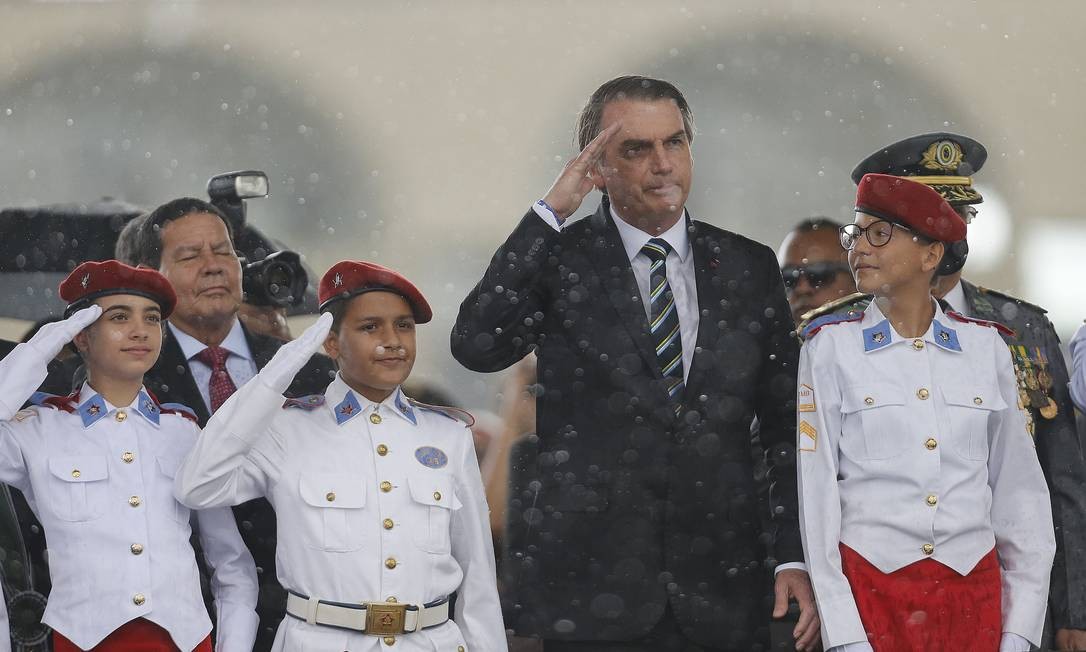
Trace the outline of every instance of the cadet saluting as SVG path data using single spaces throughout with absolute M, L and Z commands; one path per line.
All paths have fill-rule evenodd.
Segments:
M 0 365 L 0 480 L 22 490 L 44 527 L 48 542 L 52 588 L 43 622 L 54 629 L 54 649 L 58 652 L 89 650 L 116 652 L 168 652 L 195 650 L 211 652 L 211 624 L 204 605 L 194 553 L 190 543 L 189 510 L 174 499 L 172 477 L 199 433 L 194 419 L 182 405 L 162 405 L 142 387 L 143 375 L 159 357 L 163 324 L 177 300 L 167 280 L 155 271 L 110 261 L 83 263 L 60 284 L 59 296 L 69 303 L 64 321 L 45 326 L 28 343 L 19 345 Z M 249 652 L 256 636 L 256 566 L 241 539 L 229 509 L 215 509 L 196 513 L 203 548 L 214 573 L 212 580 L 218 611 L 217 650 Z M 48 362 L 72 339 L 86 363 L 87 379 L 76 393 L 66 397 L 34 394 L 35 407 L 15 412 L 46 377 Z M 0 646 L 7 650 L 8 636 L 4 630 Z
M 277 573 L 288 593 L 287 616 L 280 626 L 272 650 L 376 650 L 395 645 L 397 650 L 499 651 L 507 649 L 497 593 L 488 512 L 470 431 L 451 410 L 417 404 L 400 391 L 415 360 L 415 324 L 430 321 L 432 310 L 416 287 L 398 273 L 371 263 L 343 261 L 333 266 L 320 281 L 319 294 L 323 315 L 296 340 L 283 346 L 264 369 L 230 398 L 212 418 L 177 477 L 177 494 L 190 506 L 232 505 L 265 495 L 278 516 Z M 322 342 L 340 370 L 324 394 L 285 400 L 281 394 Z
M 797 408 L 801 514 L 805 550 L 823 626 L 823 641 L 833 652 L 920 650 L 1026 651 L 1042 634 L 1054 543 L 1048 492 L 1026 426 L 1010 358 L 994 324 L 943 312 L 929 292 L 936 277 L 958 271 L 965 260 L 965 222 L 935 190 L 914 181 L 869 173 L 858 186 L 855 224 L 842 227 L 842 240 L 860 290 L 876 296 L 868 309 L 823 317 L 809 324 L 801 357 Z

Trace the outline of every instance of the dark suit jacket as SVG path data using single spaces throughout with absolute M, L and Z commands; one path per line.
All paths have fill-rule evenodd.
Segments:
M 1045 418 L 1034 405 L 1028 406 L 1035 425 L 1034 437 L 1039 459 L 1050 489 L 1057 550 L 1051 578 L 1050 609 L 1053 625 L 1057 628 L 1086 629 L 1086 463 L 1076 427 L 1074 407 L 1070 397 L 1068 372 L 1057 335 L 1044 309 L 1007 295 L 977 286 L 962 279 L 962 285 L 970 314 L 1007 325 L 1016 332 L 1014 337 L 1002 336 L 1009 346 L 1022 346 L 1037 369 L 1038 350 L 1047 360 L 1053 386 L 1046 393 L 1059 410 L 1053 418 Z
M 256 499 L 233 508 L 239 530 L 256 563 L 260 585 L 258 612 L 260 619 L 256 650 L 270 650 L 276 629 L 285 615 L 286 592 L 277 581 L 275 559 L 276 525 L 274 510 L 265 499 Z M 194 411 L 202 428 L 210 417 L 209 411 L 192 377 L 188 364 L 172 331 L 166 328 L 160 357 L 144 378 L 145 386 L 162 402 L 183 404 Z M 317 354 L 313 357 L 296 377 L 286 394 L 292 397 L 323 393 L 335 374 L 334 364 L 325 356 Z M 66 394 L 72 391 L 73 384 L 82 383 L 81 370 L 74 368 L 80 363 L 77 358 L 52 370 L 41 391 Z M 257 369 L 263 368 L 282 344 L 280 340 L 251 332 L 242 326 Z M 205 596 L 209 595 L 205 581 Z
M 494 256 L 484 276 L 462 304 L 451 338 L 453 356 L 472 371 L 493 372 L 510 366 L 534 349 L 538 355 L 537 454 L 514 473 L 504 570 L 506 623 L 521 635 L 570 640 L 630 640 L 648 633 L 669 603 L 687 637 L 701 644 L 744 651 L 768 642 L 770 583 L 775 562 L 801 561 L 794 459 L 797 345 L 776 257 L 768 247 L 701 222 L 688 221 L 700 315 L 697 345 L 678 417 L 670 403 L 650 338 L 646 315 L 629 261 L 605 202 L 593 215 L 557 233 L 530 210 Z M 750 427 L 757 417 L 770 468 L 774 520 L 768 532 L 759 513 Z

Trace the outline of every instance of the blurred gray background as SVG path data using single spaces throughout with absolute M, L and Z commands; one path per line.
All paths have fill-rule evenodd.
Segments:
M 621 73 L 640 73 L 672 79 L 686 92 L 696 114 L 695 182 L 689 206 L 696 217 L 776 246 L 793 222 L 816 213 L 850 221 L 854 188 L 847 175 L 857 161 L 884 144 L 922 131 L 949 130 L 967 134 L 987 144 L 990 159 L 977 179 L 986 199 L 972 228 L 968 278 L 1046 306 L 1065 341 L 1086 314 L 1086 297 L 1081 289 L 1086 241 L 1080 161 L 1084 130 L 1086 40 L 1080 34 L 1086 11 L 1082 2 L 848 2 L 843 0 L 643 2 L 245 2 L 11 2 L 0 6 L 0 206 L 93 201 L 105 195 L 148 207 L 180 195 L 202 196 L 209 176 L 234 169 L 264 169 L 271 179 L 271 197 L 250 203 L 249 220 L 304 254 L 318 274 L 340 258 L 369 259 L 398 268 L 418 283 L 433 304 L 438 317 L 420 330 L 420 359 L 415 376 L 450 389 L 464 405 L 493 408 L 495 379 L 466 372 L 448 354 L 448 335 L 457 307 L 515 221 L 547 188 L 573 149 L 571 128 L 582 103 L 600 83 Z M 28 324 L 0 319 L 0 336 L 18 337 Z

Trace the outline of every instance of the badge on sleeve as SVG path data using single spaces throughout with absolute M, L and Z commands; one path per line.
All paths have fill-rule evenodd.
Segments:
M 799 451 L 814 452 L 817 447 L 817 429 L 806 421 L 802 420 L 799 426 Z
M 811 386 L 804 384 L 800 384 L 798 392 L 798 411 L 802 413 L 809 412 L 814 412 L 817 410 L 814 396 L 814 391 Z
M 415 449 L 415 456 L 419 463 L 427 467 L 436 469 L 445 467 L 448 462 L 448 458 L 445 452 L 438 448 L 430 446 L 424 446 Z

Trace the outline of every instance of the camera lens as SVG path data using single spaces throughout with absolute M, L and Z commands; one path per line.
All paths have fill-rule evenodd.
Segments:
M 282 263 L 277 262 L 270 265 L 265 271 L 265 287 L 268 293 L 273 300 L 285 303 L 291 300 L 291 295 L 294 284 L 294 277 L 293 270 L 288 266 Z

